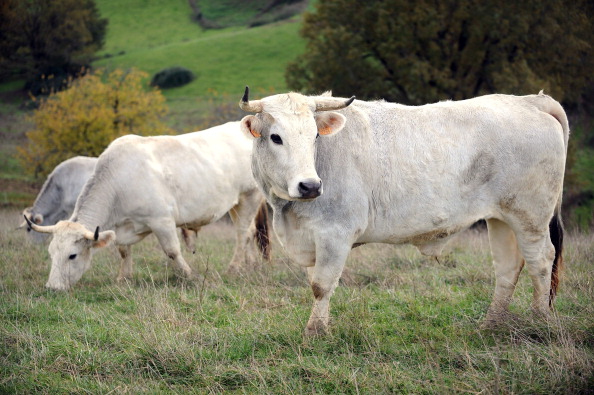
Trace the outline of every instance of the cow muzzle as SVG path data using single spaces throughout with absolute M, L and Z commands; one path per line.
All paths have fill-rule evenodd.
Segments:
M 301 199 L 313 199 L 319 197 L 323 193 L 322 182 L 320 179 L 309 178 L 303 180 L 298 183 L 298 190 Z

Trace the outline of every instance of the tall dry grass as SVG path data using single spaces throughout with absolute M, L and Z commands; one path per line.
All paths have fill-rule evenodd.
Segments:
M 275 243 L 272 263 L 234 278 L 224 274 L 233 249 L 232 227 L 223 221 L 207 227 L 199 234 L 197 254 L 184 253 L 190 263 L 203 277 L 193 282 L 176 279 L 155 239 L 151 237 L 132 248 L 137 267 L 133 281 L 117 284 L 118 255 L 109 250 L 98 253 L 90 270 L 73 290 L 67 293 L 48 292 L 43 287 L 49 271 L 47 248 L 26 243 L 23 233 L 14 230 L 20 218 L 16 210 L 0 210 L 0 392 L 19 393 L 111 392 L 126 393 L 180 393 L 231 392 L 286 393 L 587 393 L 593 390 L 594 350 L 592 268 L 594 257 L 593 236 L 568 234 L 566 245 L 566 265 L 554 319 L 544 323 L 530 314 L 531 285 L 526 273 L 522 273 L 512 308 L 514 320 L 492 332 L 479 329 L 493 291 L 494 280 L 486 233 L 479 230 L 463 232 L 452 243 L 447 254 L 438 260 L 423 257 L 410 246 L 368 245 L 353 249 L 331 307 L 331 334 L 324 338 L 304 338 L 302 332 L 313 300 L 303 270 L 292 264 Z

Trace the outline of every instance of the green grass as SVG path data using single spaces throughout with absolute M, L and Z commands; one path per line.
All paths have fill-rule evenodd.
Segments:
M 152 236 L 133 248 L 136 265 L 134 280 L 126 284 L 115 283 L 119 262 L 113 250 L 96 253 L 92 267 L 70 293 L 47 292 L 43 287 L 48 275 L 48 254 L 44 246 L 26 244 L 23 233 L 13 231 L 20 218 L 16 210 L 2 210 L 0 214 L 0 393 L 69 393 L 73 392 L 162 393 L 203 393 L 212 392 L 273 393 L 585 393 L 592 390 L 594 365 L 593 276 L 590 267 L 594 256 L 593 237 L 570 235 L 567 239 L 567 268 L 557 306 L 558 319 L 547 323 L 534 320 L 529 310 L 531 287 L 527 274 L 523 272 L 513 305 L 516 321 L 495 332 L 479 330 L 493 290 L 493 276 L 485 233 L 465 233 L 453 242 L 451 254 L 440 262 L 422 257 L 414 248 L 371 244 L 353 250 L 331 306 L 331 334 L 322 338 L 304 338 L 302 334 L 313 299 L 302 270 L 291 264 L 275 244 L 273 264 L 238 278 L 223 274 L 233 249 L 232 228 L 224 222 L 206 227 L 199 237 L 197 255 L 185 254 L 190 264 L 206 278 L 195 282 L 178 280 L 164 264 L 166 259 Z
M 223 31 L 217 31 L 218 35 L 211 35 L 184 42 L 173 43 L 156 48 L 140 49 L 123 55 L 97 61 L 96 66 L 128 68 L 136 67 L 153 74 L 166 67 L 177 65 L 185 67 L 193 71 L 197 76 L 196 80 L 182 87 L 165 90 L 164 94 L 169 98 L 186 97 L 202 97 L 217 93 L 235 93 L 240 99 L 246 84 L 254 88 L 278 91 L 285 90 L 284 73 L 286 64 L 302 50 L 302 43 L 295 39 L 299 25 L 295 23 L 283 23 L 251 29 L 230 28 Z
M 199 4 L 204 15 L 208 19 L 216 22 L 222 26 L 243 25 L 247 25 L 253 17 L 257 15 L 258 11 L 263 7 L 269 4 L 270 0 L 252 0 L 248 1 L 244 0 L 240 1 L 234 0 L 200 0 Z M 234 12 L 230 13 L 230 9 L 234 9 Z

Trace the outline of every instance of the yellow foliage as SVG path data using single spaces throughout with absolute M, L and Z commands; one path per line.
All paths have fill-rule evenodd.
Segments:
M 18 147 L 18 157 L 25 169 L 34 176 L 46 176 L 56 166 L 63 161 L 76 155 L 99 156 L 108 145 L 116 138 L 127 134 L 150 135 L 172 134 L 172 130 L 160 120 L 168 112 L 164 96 L 156 89 L 146 90 L 142 81 L 148 77 L 146 73 L 136 70 L 125 71 L 116 70 L 108 74 L 102 71 L 88 74 L 69 83 L 68 89 L 52 94 L 42 101 L 32 116 L 35 128 L 27 133 L 28 141 L 24 147 Z

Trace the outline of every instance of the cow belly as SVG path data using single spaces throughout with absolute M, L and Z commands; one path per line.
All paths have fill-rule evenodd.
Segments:
M 146 237 L 151 231 L 145 224 L 132 221 L 128 220 L 123 223 L 119 225 L 117 225 L 115 229 L 116 233 L 116 243 L 120 245 L 131 245 L 136 243 L 140 241 Z
M 238 202 L 238 192 L 231 193 L 225 192 L 213 198 L 203 198 L 194 200 L 188 197 L 184 201 L 178 202 L 177 211 L 175 219 L 177 226 L 184 226 L 187 224 L 198 227 L 207 225 L 221 218 L 235 206 Z

